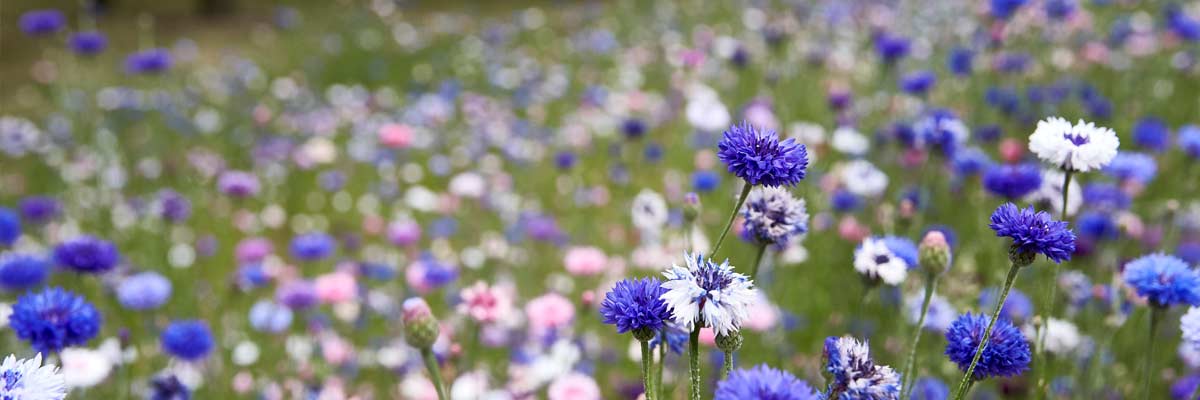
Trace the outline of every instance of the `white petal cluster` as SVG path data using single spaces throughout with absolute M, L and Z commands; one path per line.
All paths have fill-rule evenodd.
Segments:
M 907 275 L 907 263 L 891 251 L 886 245 L 884 241 L 876 238 L 866 238 L 855 251 L 853 264 L 856 271 L 871 279 L 878 279 L 889 285 L 895 286 L 903 282 Z
M 726 261 L 719 265 L 703 258 L 701 254 L 685 254 L 686 266 L 672 265 L 664 274 L 666 280 L 661 286 L 668 290 L 660 297 L 671 311 L 674 322 L 691 331 L 696 323 L 700 323 L 713 329 L 717 335 L 726 335 L 738 331 L 743 323 L 749 318 L 749 308 L 757 301 L 756 292 L 752 282 L 747 276 L 733 271 L 733 267 Z
M 1037 129 L 1030 136 L 1029 149 L 1042 160 L 1058 167 L 1078 172 L 1086 172 L 1104 167 L 1116 156 L 1120 141 L 1112 129 L 1098 126 L 1090 122 L 1080 121 L 1073 125 L 1064 119 L 1055 116 L 1038 122 Z
M 42 365 L 42 356 L 39 354 L 31 359 L 18 359 L 13 355 L 8 356 L 0 365 L 0 384 L 0 398 L 7 399 L 34 400 L 61 400 L 65 398 L 67 390 L 64 378 L 55 365 Z

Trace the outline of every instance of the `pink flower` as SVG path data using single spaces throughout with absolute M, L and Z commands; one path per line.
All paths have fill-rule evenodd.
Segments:
M 552 382 L 548 390 L 548 398 L 551 400 L 596 400 L 601 399 L 601 395 L 600 390 L 596 382 L 590 377 L 576 372 L 573 372 L 560 377 Z
M 341 365 L 349 361 L 354 353 L 352 345 L 346 341 L 334 335 L 330 335 L 321 339 L 320 343 L 321 347 L 322 355 L 325 361 L 332 365 Z
M 379 139 L 382 144 L 390 148 L 406 148 L 411 144 L 413 137 L 412 129 L 406 125 L 393 123 L 383 125 L 378 132 Z
M 711 327 L 706 327 L 701 329 L 699 336 L 699 343 L 705 346 L 711 347 L 715 346 L 715 339 L 716 335 L 714 331 Z
M 398 246 L 409 246 L 417 243 L 421 236 L 421 226 L 414 221 L 408 220 L 403 221 L 397 221 L 393 222 L 388 226 L 387 233 L 388 240 L 392 243 Z
M 757 332 L 763 332 L 771 329 L 776 326 L 779 318 L 779 312 L 772 303 L 763 295 L 759 292 L 757 299 L 750 307 L 750 319 L 744 322 L 744 327 Z
M 1026 146 L 1025 143 L 1012 138 L 1005 138 L 1000 144 L 1000 150 L 1001 158 L 1010 163 L 1015 163 L 1021 159 Z
M 432 312 L 427 303 L 421 298 L 417 297 L 413 297 L 405 300 L 402 304 L 402 320 L 406 323 L 410 323 L 420 318 L 432 317 Z
M 512 297 L 508 292 L 498 288 L 490 287 L 483 281 L 479 281 L 471 286 L 463 289 L 460 293 L 461 302 L 458 306 L 458 312 L 468 315 L 479 323 L 491 323 L 508 315 L 512 308 Z
M 536 332 L 544 332 L 568 326 L 574 317 L 574 306 L 567 298 L 555 293 L 549 293 L 528 301 L 525 307 L 525 312 L 531 328 Z
M 322 275 L 314 279 L 314 283 L 317 295 L 320 300 L 325 303 L 340 303 L 352 300 L 357 293 L 357 284 L 354 276 L 347 272 L 340 271 Z
M 259 237 L 251 237 L 241 240 L 236 247 L 235 252 L 237 260 L 243 263 L 250 263 L 259 262 L 273 251 L 273 244 L 267 239 Z
M 863 226 L 852 216 L 846 216 L 838 223 L 838 230 L 839 236 L 848 241 L 853 242 L 859 242 L 865 238 L 869 233 L 868 228 Z
M 574 275 L 581 275 L 586 276 L 595 275 L 603 272 L 607 264 L 607 257 L 602 250 L 594 247 L 573 247 L 568 250 L 564 258 L 564 263 L 568 272 Z

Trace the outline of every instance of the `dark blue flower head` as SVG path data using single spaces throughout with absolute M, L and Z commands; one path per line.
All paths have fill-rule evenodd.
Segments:
M 1053 220 L 1049 214 L 1043 211 L 1037 211 L 1031 206 L 1022 210 L 1012 203 L 1005 203 L 995 210 L 990 219 L 990 226 L 999 237 L 1008 237 L 1013 240 L 1012 247 L 1013 251 L 1029 255 L 1040 253 L 1057 263 L 1070 259 L 1075 247 L 1075 235 L 1068 227 L 1066 222 Z
M 965 177 L 977 175 L 993 166 L 993 162 L 989 156 L 983 151 L 976 147 L 968 147 L 955 152 L 952 160 L 952 164 L 956 173 L 960 176 Z
M 1001 309 L 1000 317 L 1015 321 L 1025 321 L 1032 316 L 1034 307 L 1030 298 L 1020 290 L 1013 288 L 1010 291 Z M 982 309 L 989 309 L 995 306 L 998 299 L 1000 288 L 996 287 L 988 287 L 980 292 L 978 305 Z
M 1190 268 L 1187 263 L 1177 257 L 1160 253 L 1143 256 L 1126 264 L 1123 274 L 1124 281 L 1136 290 L 1139 295 L 1146 298 L 1155 307 L 1164 308 L 1179 304 L 1200 305 L 1200 274 Z
M 853 193 L 847 190 L 839 188 L 832 193 L 830 201 L 833 210 L 837 212 L 852 212 L 861 207 L 861 199 Z
M 0 207 L 0 246 L 10 246 L 19 238 L 22 232 L 21 221 L 17 213 L 8 208 Z
M 990 5 L 990 12 L 994 18 L 1004 20 L 1006 20 L 1012 16 L 1019 8 L 1025 4 L 1027 0 L 991 0 Z
M 1177 244 L 1175 253 L 1179 258 L 1188 263 L 1193 265 L 1200 264 L 1200 242 L 1196 241 L 1188 241 Z
M 929 147 L 938 149 L 946 156 L 951 157 L 955 154 L 957 149 L 971 136 L 967 127 L 950 109 L 938 108 L 925 113 L 912 127 L 914 140 L 913 147 Z
M 1200 126 L 1194 125 L 1185 125 L 1179 129 L 1177 141 L 1178 145 L 1183 152 L 1190 157 L 1196 159 L 1200 159 Z
M 692 175 L 692 187 L 695 192 L 702 193 L 707 193 L 715 190 L 720 183 L 720 175 L 714 171 L 708 170 L 697 170 Z
M 1009 200 L 1014 200 L 1022 198 L 1040 188 L 1042 184 L 1042 173 L 1040 167 L 1032 162 L 1013 165 L 995 165 L 985 171 L 982 180 L 984 187 L 990 192 Z
M 937 80 L 936 74 L 930 70 L 918 70 L 907 74 L 902 77 L 899 85 L 900 89 L 907 93 L 915 95 L 923 95 L 933 88 Z
M 1089 183 L 1083 187 L 1082 194 L 1084 203 L 1090 208 L 1102 211 L 1114 211 L 1128 209 L 1131 203 L 1131 199 L 1116 185 L 1109 183 Z
M 1016 376 L 1028 369 L 1031 359 L 1029 344 L 1021 331 L 1005 318 L 999 318 L 992 331 L 990 338 L 974 371 L 972 379 L 977 380 L 1002 376 Z M 966 371 L 972 362 L 978 346 L 990 321 L 986 315 L 966 313 L 955 320 L 945 334 L 948 343 L 945 352 L 951 361 L 957 364 L 962 371 Z
M 61 207 L 58 201 L 52 197 L 46 196 L 29 196 L 22 199 L 18 206 L 25 221 L 36 224 L 46 223 L 60 215 Z
M 68 41 L 70 48 L 77 54 L 84 56 L 91 56 L 96 55 L 104 51 L 107 47 L 108 42 L 107 38 L 103 33 L 96 31 L 89 31 L 87 32 L 78 32 L 71 35 Z
M 28 293 L 20 297 L 14 305 L 8 323 L 19 339 L 28 342 L 35 351 L 46 353 L 56 353 L 69 346 L 83 345 L 99 333 L 102 322 L 101 314 L 82 297 L 60 288 L 45 288 L 39 293 Z
M 1044 10 L 1047 16 L 1051 17 L 1052 19 L 1061 20 L 1065 19 L 1074 13 L 1077 5 L 1075 0 L 1046 0 L 1044 4 Z
M 158 308 L 168 300 L 172 291 L 172 284 L 167 278 L 155 272 L 143 272 L 126 278 L 117 286 L 116 293 L 119 303 L 124 307 L 131 310 L 146 310 Z
M 1138 146 L 1154 152 L 1163 152 L 1169 147 L 1170 141 L 1170 128 L 1159 118 L 1150 116 L 1139 119 L 1133 128 L 1134 143 Z
M 713 400 L 816 400 L 820 398 L 817 392 L 805 382 L 787 372 L 768 367 L 764 364 L 750 369 L 739 369 L 731 372 L 727 378 L 719 382 Z
M 336 242 L 331 235 L 320 232 L 311 232 L 294 237 L 290 244 L 290 253 L 297 259 L 304 261 L 315 261 L 323 259 L 331 255 L 334 251 L 336 247 Z
M 1187 14 L 1178 4 L 1169 4 L 1165 9 L 1166 21 L 1169 29 L 1176 35 L 1185 40 L 1194 42 L 1200 40 L 1200 20 Z
M 198 320 L 184 320 L 172 322 L 164 329 L 159 337 L 164 351 L 173 356 L 186 361 L 194 361 L 202 359 L 210 353 L 214 346 L 214 341 L 211 331 L 205 322 Z
M 174 375 L 160 375 L 151 380 L 149 389 L 148 400 L 192 400 L 192 395 L 190 389 L 179 381 Z
M 168 189 L 163 189 L 158 192 L 158 196 L 159 210 L 161 217 L 165 220 L 173 222 L 182 222 L 189 218 L 192 212 L 191 204 L 189 200 L 174 190 Z
M 959 47 L 951 50 L 947 62 L 948 69 L 954 74 L 958 76 L 965 76 L 970 75 L 973 71 L 973 65 L 974 51 L 966 48 Z
M 1093 241 L 1106 240 L 1115 240 L 1121 231 L 1115 220 L 1108 214 L 1095 211 L 1087 211 L 1078 215 L 1078 220 L 1077 224 L 1080 237 Z
M 990 106 L 996 109 L 1002 113 L 1008 115 L 1014 114 L 1018 110 L 1020 103 L 1020 97 L 1015 88 L 1011 87 L 990 87 L 985 90 L 984 98 L 985 102 Z
M 59 265 L 80 273 L 100 274 L 113 269 L 119 262 L 120 256 L 114 244 L 108 241 L 91 236 L 84 235 L 61 243 L 54 248 L 53 255 L 55 262 Z
M 575 154 L 569 151 L 559 151 L 555 156 L 555 164 L 558 169 L 563 170 L 569 170 L 574 166 L 576 162 L 576 158 Z
M 20 253 L 5 253 L 0 255 L 0 289 L 11 290 L 27 289 L 42 284 L 49 274 L 49 260 L 39 255 Z
M 1157 163 L 1154 158 L 1149 155 L 1143 153 L 1127 152 L 1119 152 L 1102 171 L 1115 178 L 1122 181 L 1129 181 L 1142 184 L 1146 184 L 1153 180 L 1157 172 Z
M 948 386 L 938 378 L 932 377 L 922 377 L 915 382 L 912 391 L 911 400 L 944 400 L 948 399 L 950 395 Z
M 21 15 L 18 24 L 21 30 L 29 36 L 46 36 L 57 32 L 65 26 L 66 21 L 65 17 L 61 11 L 53 9 L 42 9 L 29 11 Z
M 910 41 L 904 37 L 884 32 L 877 34 L 874 38 L 874 43 L 875 51 L 886 64 L 893 64 L 903 57 L 907 56 L 910 50 Z
M 627 138 L 634 139 L 640 138 L 645 135 L 648 129 L 645 123 L 641 119 L 633 118 L 628 118 L 622 124 L 622 131 Z
M 659 298 L 667 291 L 661 285 L 661 281 L 655 278 L 627 279 L 617 282 L 614 288 L 607 293 L 600 306 L 599 311 L 604 323 L 616 326 L 618 333 L 634 332 L 639 340 L 650 340 L 663 326 L 665 322 L 671 319 L 671 314 L 665 302 Z
M 125 72 L 132 75 L 143 74 L 155 74 L 164 72 L 172 66 L 172 59 L 169 52 L 165 49 L 159 48 L 153 48 L 132 53 L 126 57 L 125 64 Z
M 781 141 L 775 131 L 767 129 L 756 129 L 744 121 L 741 125 L 736 125 L 725 131 L 722 139 L 718 144 L 718 158 L 726 164 L 730 172 L 752 185 L 777 186 L 794 186 L 804 179 L 808 162 L 807 151 L 804 145 L 796 143 L 792 138 Z

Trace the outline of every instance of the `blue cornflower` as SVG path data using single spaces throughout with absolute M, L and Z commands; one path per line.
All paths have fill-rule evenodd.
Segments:
M 665 337 L 668 350 L 676 354 L 683 354 L 685 347 L 690 339 L 689 334 L 673 322 L 668 321 L 665 325 Z M 664 338 L 664 334 L 661 332 L 647 343 L 653 351 L 656 347 Z
M 742 211 L 744 222 L 742 233 L 744 239 L 761 244 L 772 244 L 781 248 L 787 245 L 793 236 L 805 234 L 808 229 L 808 216 L 805 201 L 794 197 L 786 189 L 766 187 L 750 192 Z
M 1194 125 L 1185 125 L 1179 129 L 1177 141 L 1179 147 L 1185 154 L 1192 158 L 1200 159 L 1200 126 Z
M 311 232 L 294 237 L 290 244 L 290 252 L 294 258 L 304 261 L 315 261 L 323 259 L 331 255 L 334 251 L 336 247 L 336 242 L 331 235 L 320 232 Z
M 628 118 L 621 124 L 622 131 L 627 138 L 632 139 L 642 138 L 647 131 L 646 125 L 642 120 L 635 118 Z
M 859 197 L 853 193 L 847 190 L 839 188 L 832 193 L 830 201 L 832 209 L 836 212 L 852 212 L 861 207 L 861 201 Z
M 1126 264 L 1123 274 L 1124 282 L 1134 288 L 1139 296 L 1146 297 L 1153 307 L 1164 308 L 1177 304 L 1200 305 L 1200 274 L 1190 268 L 1187 263 L 1177 257 L 1160 253 L 1143 256 Z
M 1140 118 L 1133 127 L 1133 136 L 1135 144 L 1141 147 L 1154 152 L 1162 152 L 1166 150 L 1170 143 L 1170 128 L 1160 119 L 1152 116 Z
M 903 260 L 907 265 L 910 270 L 918 267 L 918 249 L 916 244 L 911 240 L 903 237 L 893 236 L 886 236 L 881 239 L 885 246 L 897 257 Z
M 1182 242 L 1177 245 L 1175 253 L 1179 258 L 1190 264 L 1196 265 L 1200 265 L 1200 242 L 1192 241 L 1185 242 Z
M 808 160 L 806 147 L 791 138 L 781 141 L 775 131 L 767 129 L 756 129 L 744 121 L 741 125 L 731 126 L 724 134 L 718 145 L 718 158 L 726 164 L 730 172 L 752 185 L 777 186 L 794 186 L 804 179 Z
M 829 337 L 825 340 L 823 354 L 826 364 L 825 370 L 833 376 L 824 398 L 832 400 L 893 400 L 898 398 L 900 390 L 900 376 L 889 366 L 876 365 L 870 356 L 868 343 L 848 337 Z
M 1023 210 L 1011 203 L 1005 203 L 996 209 L 990 219 L 990 226 L 999 237 L 1010 237 L 1013 241 L 1011 246 L 1014 252 L 1030 256 L 1040 253 L 1057 263 L 1070 259 L 1075 247 L 1075 235 L 1068 227 L 1066 222 L 1053 220 L 1049 214 L 1043 211 L 1037 211 L 1031 206 Z
M 973 65 L 974 51 L 966 48 L 958 47 L 951 50 L 947 62 L 947 67 L 952 73 L 958 76 L 965 76 L 970 75 L 973 71 Z
M 936 147 L 941 150 L 943 154 L 950 156 L 954 155 L 959 147 L 969 138 L 970 134 L 968 127 L 951 111 L 947 109 L 933 109 L 921 117 L 912 127 L 917 147 Z
M 1165 9 L 1167 25 L 1171 31 L 1181 38 L 1188 41 L 1200 41 L 1200 20 L 1188 15 L 1178 4 L 1170 4 Z
M 1082 190 L 1083 202 L 1090 208 L 1103 211 L 1114 211 L 1128 209 L 1131 203 L 1129 196 L 1116 185 L 1109 183 L 1090 183 L 1083 186 Z
M 18 24 L 21 30 L 27 35 L 36 37 L 41 36 L 46 36 L 57 32 L 65 26 L 65 17 L 61 11 L 53 9 L 44 9 L 40 10 L 31 10 L 21 15 Z
M 45 281 L 49 273 L 49 261 L 44 256 L 22 253 L 5 253 L 0 255 L 0 288 L 7 290 L 27 289 L 41 284 Z
M 35 351 L 46 353 L 56 353 L 69 346 L 83 345 L 99 333 L 102 322 L 102 315 L 82 297 L 58 287 L 44 289 L 36 293 L 28 293 L 20 297 L 12 308 L 12 313 L 9 318 L 9 324 L 19 339 L 28 342 Z
M 48 222 L 58 216 L 61 211 L 61 206 L 57 200 L 52 197 L 46 196 L 29 196 L 22 199 L 18 205 L 23 219 L 28 222 L 35 224 L 40 224 Z
M 187 198 L 175 191 L 170 189 L 163 189 L 157 193 L 160 214 L 163 219 L 172 222 L 181 222 L 187 220 L 190 216 L 192 212 L 192 207 L 190 202 Z
M 164 72 L 172 66 L 172 60 L 170 54 L 166 49 L 160 48 L 153 48 L 132 53 L 127 56 L 125 62 L 125 70 L 127 74 L 135 75 L 138 74 L 155 74 Z
M 116 295 L 120 304 L 129 310 L 144 310 L 155 309 L 166 303 L 172 292 L 172 284 L 167 278 L 155 272 L 143 272 L 126 278 L 116 286 Z
M 1034 306 L 1030 298 L 1020 290 L 1012 288 L 1001 309 L 1000 317 L 1015 321 L 1024 321 L 1031 317 L 1033 313 Z M 1000 288 L 996 287 L 990 287 L 981 291 L 979 297 L 979 307 L 982 309 L 989 309 L 995 306 L 998 296 Z
M 1175 400 L 1193 400 L 1192 395 L 1200 385 L 1200 375 L 1191 374 L 1181 377 L 1172 384 L 1170 388 L 1170 399 Z
M 120 256 L 114 244 L 108 241 L 91 236 L 84 235 L 61 243 L 54 248 L 53 253 L 54 260 L 59 265 L 80 273 L 101 274 L 114 268 L 120 260 Z
M 192 400 L 191 390 L 185 385 L 180 382 L 176 376 L 172 375 L 161 375 L 151 379 L 147 400 Z
M 79 32 L 72 34 L 68 40 L 70 48 L 77 54 L 84 56 L 91 56 L 96 55 L 104 51 L 107 47 L 108 42 L 107 38 L 103 33 L 96 31 L 88 31 L 86 32 Z
M 62 400 L 66 397 L 67 389 L 63 375 L 55 365 L 42 365 L 42 355 L 38 354 L 30 359 L 17 359 L 13 354 L 6 357 L 0 365 L 0 399 L 9 400 Z
M 993 166 L 985 171 L 982 180 L 983 186 L 992 193 L 1010 200 L 1020 199 L 1040 188 L 1042 184 L 1042 172 L 1039 166 L 1033 163 L 1024 163 L 1013 165 L 999 165 Z
M 720 381 L 714 394 L 714 400 L 816 400 L 820 398 L 819 394 L 805 382 L 798 379 L 790 373 L 772 368 L 763 364 L 750 369 L 739 369 L 731 372 L 725 380 Z
M 285 306 L 269 300 L 260 300 L 251 307 L 249 311 L 248 318 L 253 329 L 264 332 L 273 333 L 280 333 L 285 331 L 291 326 L 294 316 L 294 314 L 291 309 Z
M 720 183 L 720 175 L 714 171 L 708 170 L 698 170 L 692 174 L 692 186 L 693 190 L 699 193 L 707 193 L 716 189 Z
M 561 151 L 556 154 L 554 159 L 556 167 L 560 170 L 568 170 L 572 168 L 576 163 L 576 158 L 575 154 L 569 151 Z
M 913 400 L 944 400 L 948 399 L 950 395 L 948 386 L 938 378 L 932 377 L 922 377 L 916 381 L 913 387 L 911 398 Z
M 972 379 L 979 380 L 991 377 L 1006 376 L 1016 376 L 1028 369 L 1031 359 L 1029 344 L 1020 330 L 1006 319 L 1000 318 L 995 324 L 988 342 L 977 365 L 974 370 Z M 958 318 L 944 334 L 948 343 L 944 353 L 965 372 L 970 365 L 990 320 L 986 315 L 967 313 Z
M 1157 162 L 1149 155 L 1143 153 L 1127 152 L 1119 152 L 1112 160 L 1110 164 L 1102 170 L 1103 172 L 1119 180 L 1136 182 L 1142 184 L 1147 184 L 1156 176 L 1157 170 Z
M 1020 97 L 1015 88 L 1009 87 L 990 87 L 985 90 L 984 98 L 986 103 L 1004 114 L 1009 115 L 1013 114 L 1018 110 L 1020 102 Z
M 906 93 L 916 95 L 923 95 L 933 88 L 937 80 L 936 74 L 930 70 L 919 70 L 907 74 L 902 77 L 898 87 Z
M 1006 20 L 1012 16 L 1019 8 L 1025 4 L 1027 0 L 990 0 L 990 12 L 995 19 Z
M 968 147 L 954 153 L 952 164 L 956 173 L 960 176 L 973 176 L 978 174 L 991 168 L 994 164 L 988 154 L 976 147 Z
M 1043 5 L 1046 15 L 1056 20 L 1063 20 L 1073 14 L 1076 8 L 1076 0 L 1046 0 Z
M 886 64 L 894 64 L 900 59 L 908 55 L 911 46 L 908 39 L 901 36 L 884 32 L 876 35 L 874 39 L 874 47 L 876 52 L 884 62 Z
M 627 279 L 617 282 L 613 289 L 607 293 L 599 308 L 599 312 L 606 324 L 616 325 L 618 333 L 634 332 L 634 336 L 639 340 L 645 341 L 651 339 L 663 326 L 665 322 L 671 319 L 671 314 L 661 296 L 666 293 L 666 289 L 662 288 L 661 281 L 655 278 Z
M 8 208 L 0 207 L 0 246 L 10 246 L 19 238 L 22 232 L 21 220 L 17 213 Z
M 1104 240 L 1112 240 L 1117 238 L 1120 232 L 1120 228 L 1110 215 L 1105 213 L 1093 211 L 1086 211 L 1078 216 L 1077 224 L 1080 238 L 1085 238 L 1093 241 Z
M 176 357 L 186 361 L 194 361 L 202 359 L 210 353 L 214 346 L 214 341 L 211 331 L 205 322 L 198 320 L 184 320 L 171 322 L 161 333 L 160 340 L 164 351 Z

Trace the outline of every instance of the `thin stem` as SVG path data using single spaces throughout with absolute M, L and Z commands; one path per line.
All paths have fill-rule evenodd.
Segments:
M 922 306 L 922 310 L 919 316 L 914 335 L 905 367 L 901 376 L 903 380 L 902 389 L 902 398 L 907 398 L 912 389 L 909 382 L 914 374 L 917 350 L 923 330 L 923 326 L 930 306 L 932 296 L 937 284 L 937 276 L 930 274 L 927 279 Z
M 751 267 L 749 276 L 751 280 L 756 280 L 756 275 L 767 247 L 767 244 L 762 244 L 760 245 L 753 263 L 751 264 L 750 269 Z
M 1064 169 L 1064 179 L 1062 187 L 1062 205 L 1060 215 L 1060 220 L 1065 221 L 1067 218 L 1067 214 L 1069 194 L 1069 187 L 1072 177 L 1072 173 L 1073 171 L 1069 169 Z
M 742 205 L 746 199 L 753 186 L 747 182 L 745 183 L 742 191 L 732 211 L 726 224 L 712 250 L 710 253 L 709 258 L 711 258 L 716 255 L 739 212 Z
M 992 331 L 1011 288 L 1021 267 L 1014 263 L 1010 268 L 1003 288 L 1000 296 L 994 308 L 991 318 L 980 342 L 970 365 L 959 384 L 954 400 L 959 400 L 963 399 L 967 392 L 969 387 L 973 380 L 973 374 L 975 369 L 990 338 Z
M 690 400 L 701 400 L 701 381 L 699 361 L 698 356 L 699 348 L 698 344 L 699 340 L 699 335 L 701 327 L 700 324 L 696 324 L 690 335 L 689 342 L 689 360 L 690 382 Z
M 649 347 L 649 342 L 644 340 L 640 341 L 642 360 L 642 372 L 644 389 L 644 393 L 647 400 L 652 400 L 656 397 L 653 396 L 654 388 L 652 376 L 650 372 L 653 355 Z
M 449 399 L 445 386 L 443 383 L 436 357 L 430 348 L 423 348 L 421 351 L 425 365 L 430 375 L 430 378 L 436 389 L 439 400 L 445 400 Z
M 1051 279 L 1045 281 L 1050 287 L 1044 291 L 1044 296 L 1041 329 L 1036 330 L 1036 343 L 1035 350 L 1037 359 L 1034 365 L 1039 369 L 1039 373 L 1037 386 L 1038 390 L 1037 399 L 1045 398 L 1047 381 L 1048 365 L 1046 361 L 1045 343 L 1047 335 L 1049 319 L 1056 307 L 1057 278 L 1061 264 L 1055 263 L 1051 270 Z M 1065 168 L 1062 186 L 1062 206 L 1060 212 L 1060 220 L 1067 221 L 1067 216 L 1070 183 L 1073 175 L 1072 169 Z
M 733 360 L 733 352 L 724 352 L 724 360 L 720 380 L 724 380 L 728 377 L 732 370 L 734 361 Z
M 1151 312 L 1148 341 L 1148 350 L 1145 357 L 1143 395 L 1141 398 L 1147 399 L 1151 398 L 1151 383 L 1154 374 L 1152 370 L 1154 366 L 1155 339 L 1158 323 L 1164 308 L 1151 305 Z
M 660 340 L 658 344 L 659 352 L 659 358 L 658 362 L 655 382 L 656 392 L 656 398 L 660 399 L 664 399 L 663 388 L 663 374 L 666 357 L 666 349 L 668 346 L 667 331 L 665 327 L 660 331 Z

